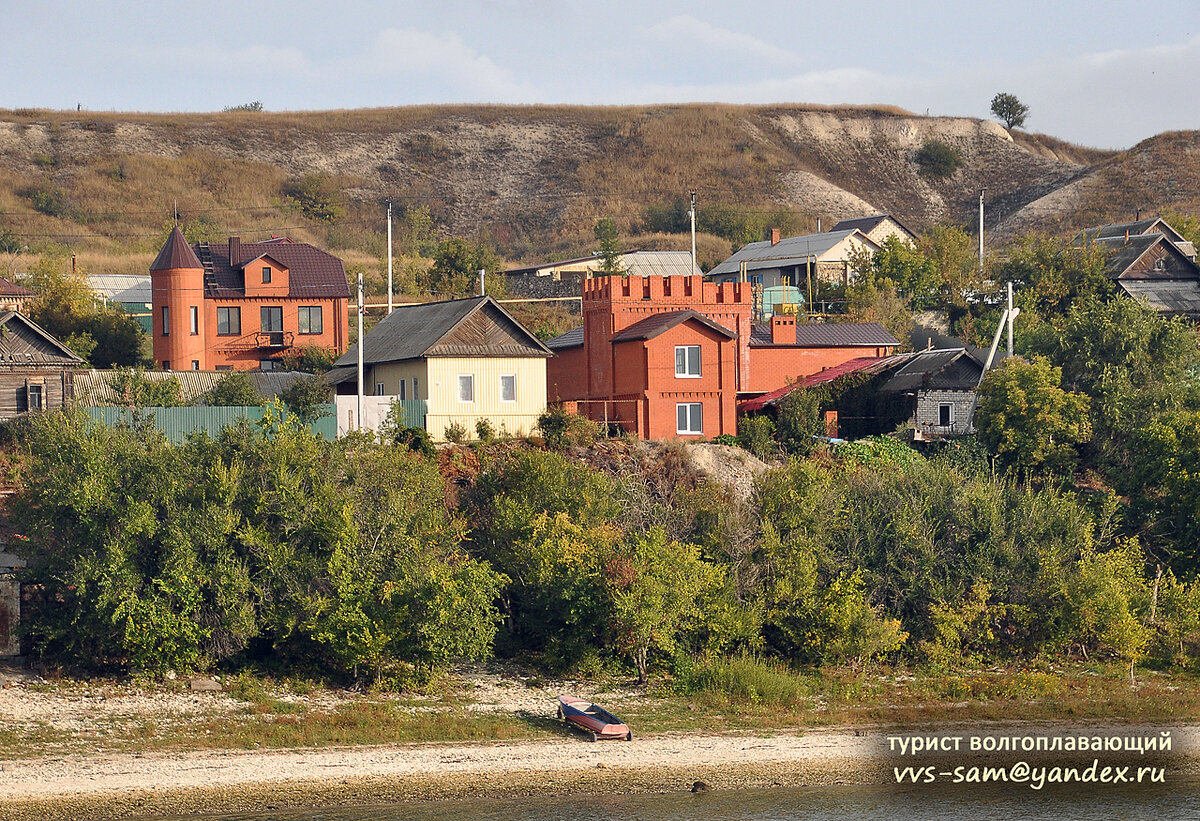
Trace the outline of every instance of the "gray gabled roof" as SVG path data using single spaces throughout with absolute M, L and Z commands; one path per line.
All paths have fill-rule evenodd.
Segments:
M 0 313 L 0 326 L 6 331 L 0 338 L 0 365 L 11 367 L 42 365 L 67 366 L 81 364 L 83 360 L 54 337 L 21 313 L 12 310 Z M 19 334 L 15 334 L 9 329 L 10 325 L 21 326 L 24 330 Z M 10 334 L 19 338 L 9 339 Z
M 1131 236 L 1153 233 L 1160 233 L 1166 235 L 1169 240 L 1175 243 L 1186 242 L 1185 238 L 1181 235 L 1171 226 L 1159 217 L 1129 222 L 1103 225 L 1084 229 L 1075 235 L 1073 242 L 1077 245 L 1090 241 L 1123 237 L 1127 234 Z
M 544 343 L 551 351 L 562 350 L 584 345 L 584 326 L 579 326 L 549 340 Z
M 524 347 L 532 349 L 530 355 L 551 356 L 552 352 L 489 296 L 399 307 L 367 333 L 364 340 L 364 364 L 374 364 L 407 360 L 425 356 L 446 336 L 479 311 L 488 310 L 503 323 L 507 324 L 515 337 L 524 341 Z M 337 368 L 357 365 L 357 343 L 333 364 Z M 476 350 L 469 355 L 488 356 L 487 350 Z
M 1133 298 L 1146 300 L 1150 308 L 1161 314 L 1200 317 L 1200 280 L 1152 280 L 1118 280 L 1117 284 Z
M 857 229 L 865 234 L 871 231 L 885 220 L 889 219 L 909 235 L 915 237 L 915 233 L 902 223 L 893 215 L 885 213 L 865 217 L 841 220 L 830 230 L 835 231 Z
M 653 339 L 666 331 L 688 321 L 693 320 L 727 338 L 734 339 L 738 336 L 735 332 L 691 308 L 652 315 L 624 329 L 612 338 L 612 343 Z
M 622 260 L 626 268 L 625 273 L 631 276 L 641 276 L 702 275 L 700 269 L 692 264 L 690 251 L 629 250 L 622 253 Z M 598 262 L 603 258 L 598 255 L 588 256 L 543 263 L 505 271 L 505 276 L 523 276 L 558 267 L 575 266 L 581 263 L 594 261 Z
M 898 355 L 895 365 L 888 364 L 891 374 L 880 387 L 881 392 L 896 393 L 920 390 L 973 390 L 978 385 L 984 366 L 965 348 L 953 349 L 938 349 Z
M 749 271 L 803 265 L 813 256 L 820 257 L 851 235 L 857 234 L 863 243 L 877 247 L 875 243 L 855 229 L 785 238 L 773 245 L 769 240 L 751 243 L 708 272 L 707 277 L 737 273 L 741 262 L 745 261 Z
M 1097 239 L 1093 240 L 1094 246 L 1106 251 L 1106 273 L 1109 278 L 1118 279 L 1154 246 L 1161 244 L 1166 248 L 1168 253 L 1175 255 L 1189 265 L 1195 266 L 1183 251 L 1163 234 L 1154 234 L 1132 235 L 1126 240 L 1124 235 Z

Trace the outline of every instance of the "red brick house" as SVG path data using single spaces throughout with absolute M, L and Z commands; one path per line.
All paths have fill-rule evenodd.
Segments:
M 198 243 L 190 246 L 176 226 L 150 268 L 153 307 L 152 328 L 154 364 L 166 370 L 276 369 L 287 350 L 302 347 L 326 348 L 339 356 L 347 347 L 349 288 L 341 259 L 308 244 L 295 242 L 286 237 L 248 244 L 233 236 L 225 244 Z
M 601 277 L 583 281 L 583 326 L 546 343 L 556 356 L 547 363 L 548 401 L 573 401 L 581 414 L 595 420 L 616 423 L 642 438 L 710 437 L 736 433 L 736 398 L 738 386 L 749 377 L 750 293 L 749 285 L 707 283 L 699 276 Z
M 768 323 L 753 326 L 750 342 L 750 379 L 743 389 L 743 394 L 758 394 L 767 393 L 855 359 L 891 356 L 899 342 L 878 323 L 816 323 L 798 322 L 795 316 L 774 315 Z

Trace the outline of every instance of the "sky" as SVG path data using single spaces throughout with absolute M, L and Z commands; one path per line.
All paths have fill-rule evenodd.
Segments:
M 259 100 L 269 111 L 334 109 L 438 103 L 569 104 L 751 103 L 886 104 L 929 115 L 988 117 L 991 98 L 999 91 L 1014 94 L 1031 109 L 1026 129 L 1097 148 L 1127 148 L 1162 131 L 1200 128 L 1200 98 L 1192 86 L 1200 74 L 1200 0 L 1171 0 L 1143 7 L 1096 0 L 951 4 L 943 0 L 739 3 L 607 0 L 478 0 L 334 2 L 227 0 L 99 3 L 94 0 L 0 0 L 5 44 L 0 49 L 0 107 L 169 112 L 211 111 Z

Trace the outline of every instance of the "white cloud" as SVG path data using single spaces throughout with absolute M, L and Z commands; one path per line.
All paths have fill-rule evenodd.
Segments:
M 637 31 L 640 37 L 655 43 L 660 47 L 690 53 L 705 59 L 720 57 L 751 63 L 765 62 L 780 65 L 797 65 L 802 61 L 797 54 L 766 42 L 750 35 L 718 27 L 689 15 L 677 15 Z
M 530 85 L 518 82 L 511 73 L 467 44 L 455 33 L 438 34 L 412 29 L 389 28 L 380 32 L 371 46 L 362 56 L 348 59 L 343 66 L 353 74 L 363 76 L 379 76 L 408 81 L 418 79 L 429 86 L 428 93 L 415 95 L 432 101 L 445 99 L 446 95 L 456 100 L 519 102 L 535 99 L 536 91 Z

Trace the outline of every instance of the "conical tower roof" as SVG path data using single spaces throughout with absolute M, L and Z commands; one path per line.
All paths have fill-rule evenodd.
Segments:
M 163 247 L 150 268 L 150 272 L 173 269 L 200 269 L 204 267 L 176 224 L 172 230 Z

